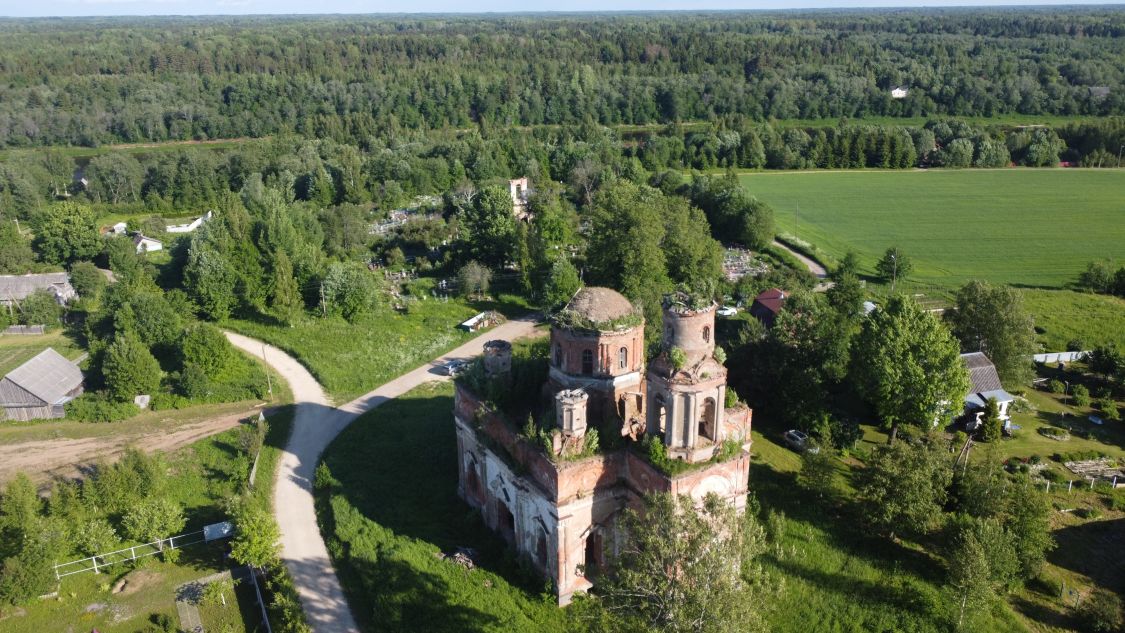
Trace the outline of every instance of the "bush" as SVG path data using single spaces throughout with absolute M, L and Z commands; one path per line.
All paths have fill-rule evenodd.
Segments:
M 687 361 L 687 356 L 683 349 L 676 347 L 672 347 L 668 353 L 668 358 L 673 367 L 678 371 L 683 368 Z
M 1073 399 L 1074 403 L 1078 406 L 1084 407 L 1090 405 L 1090 393 L 1087 387 L 1084 385 L 1079 384 L 1074 387 L 1072 391 Z
M 1097 400 L 1097 406 L 1101 411 L 1105 418 L 1109 420 L 1120 420 L 1120 413 L 1114 400 L 1109 397 L 1102 397 Z
M 1067 342 L 1066 346 L 1066 350 L 1070 352 L 1079 352 L 1085 350 L 1085 342 L 1080 339 L 1072 339 Z
M 1101 510 L 1097 508 L 1085 508 L 1079 511 L 1082 518 L 1089 520 L 1095 520 L 1101 518 L 1102 514 Z
M 104 393 L 86 393 L 65 405 L 66 416 L 74 421 L 91 423 L 102 422 L 114 422 L 126 419 L 135 415 L 139 412 L 138 407 L 131 402 L 123 402 L 109 399 Z
M 1051 379 L 1047 385 L 1048 389 L 1051 393 L 1058 394 L 1063 394 L 1066 389 L 1066 385 L 1061 381 L 1057 379 Z

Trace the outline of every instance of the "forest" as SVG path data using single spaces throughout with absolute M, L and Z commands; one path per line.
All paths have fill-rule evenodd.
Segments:
M 0 20 L 0 147 L 101 144 L 267 136 L 287 132 L 339 142 L 362 143 L 398 130 L 581 124 L 646 125 L 741 116 L 753 121 L 830 118 L 1034 115 L 1104 116 L 1125 114 L 1125 12 L 1113 7 L 1043 10 L 732 13 L 431 17 L 224 18 Z M 891 98 L 895 86 L 909 90 L 904 99 Z

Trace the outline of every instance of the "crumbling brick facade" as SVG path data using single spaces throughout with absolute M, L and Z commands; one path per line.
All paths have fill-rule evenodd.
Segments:
M 745 507 L 748 484 L 751 411 L 744 407 L 724 409 L 726 369 L 714 359 L 714 305 L 691 311 L 671 301 L 665 306 L 665 349 L 645 374 L 643 358 L 643 324 L 632 305 L 615 291 L 590 287 L 579 292 L 569 305 L 570 323 L 556 323 L 551 333 L 549 391 L 555 403 L 554 453 L 518 433 L 513 424 L 463 384 L 457 384 L 454 413 L 459 453 L 459 495 L 482 513 L 485 522 L 555 584 L 560 605 L 569 603 L 575 593 L 589 589 L 620 546 L 616 520 L 622 509 L 638 504 L 644 494 L 664 491 L 701 501 L 709 493 L 717 494 L 741 510 Z M 560 453 L 567 442 L 581 444 L 589 424 L 609 420 L 618 423 L 627 448 L 570 460 Z M 694 464 L 688 471 L 671 477 L 649 463 L 637 444 L 649 436 L 660 437 L 670 457 Z M 502 380 L 504 368 L 510 368 L 510 347 L 488 343 L 488 375 Z M 718 460 L 721 444 L 736 441 L 741 449 L 728 459 Z M 662 398 L 662 414 L 647 405 L 653 398 Z

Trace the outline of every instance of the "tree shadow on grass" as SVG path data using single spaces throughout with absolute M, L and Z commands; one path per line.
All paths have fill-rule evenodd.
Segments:
M 845 500 L 835 497 L 816 499 L 796 485 L 794 474 L 780 472 L 765 464 L 751 462 L 750 488 L 757 496 L 763 511 L 783 511 L 788 518 L 808 524 L 824 533 L 832 547 L 884 569 L 912 573 L 925 580 L 937 582 L 942 581 L 942 570 L 925 554 L 879 535 L 867 528 L 862 504 L 853 499 Z
M 318 516 L 329 547 L 357 618 L 371 630 L 477 631 L 494 624 L 495 616 L 463 604 L 497 590 L 496 605 L 514 595 L 532 601 L 544 582 L 520 567 L 501 538 L 486 529 L 478 514 L 457 497 L 457 446 L 452 416 L 453 400 L 446 386 L 417 391 L 389 402 L 355 420 L 325 451 L 323 458 L 337 484 L 316 494 Z M 469 571 L 437 558 L 437 549 L 447 553 L 460 546 L 476 549 L 479 570 Z M 492 583 L 487 572 L 494 573 L 516 589 L 488 588 Z M 454 588 L 448 583 L 460 573 L 467 573 L 466 585 L 457 580 Z M 499 608 L 510 612 L 514 604 Z
M 1112 520 L 1088 521 L 1078 525 L 1069 526 L 1052 532 L 1058 547 L 1047 555 L 1049 562 L 1062 568 L 1070 570 L 1088 577 L 1102 587 L 1114 591 L 1120 591 L 1125 585 L 1125 555 L 1120 546 L 1125 540 L 1125 518 Z

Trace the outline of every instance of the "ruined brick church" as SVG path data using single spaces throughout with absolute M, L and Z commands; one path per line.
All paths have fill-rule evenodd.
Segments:
M 695 305 L 682 295 L 665 299 L 661 353 L 645 367 L 644 322 L 635 306 L 617 292 L 604 288 L 583 288 L 555 318 L 550 334 L 549 377 L 542 396 L 553 399 L 555 428 L 548 442 L 534 442 L 519 433 L 515 425 L 462 381 L 457 384 L 454 410 L 459 456 L 459 495 L 483 515 L 484 521 L 555 584 L 560 605 L 569 603 L 575 593 L 591 589 L 599 572 L 621 547 L 614 521 L 624 508 L 636 505 L 644 494 L 657 491 L 689 496 L 697 502 L 714 492 L 742 511 L 745 507 L 748 484 L 751 411 L 743 406 L 725 408 L 727 368 L 715 358 L 715 305 Z M 483 366 L 489 380 L 512 380 L 512 346 L 505 341 L 486 343 Z M 580 449 L 591 428 L 620 430 L 624 447 L 585 454 Z M 651 463 L 642 441 L 658 437 L 668 458 L 691 465 L 678 474 L 670 475 Z

